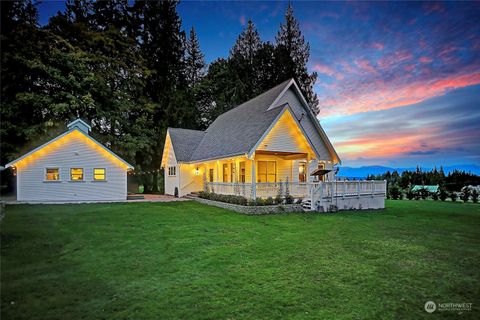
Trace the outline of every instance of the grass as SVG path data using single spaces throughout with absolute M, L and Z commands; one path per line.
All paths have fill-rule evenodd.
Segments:
M 441 302 L 473 302 L 473 311 L 463 311 L 461 318 L 479 319 L 480 301 L 480 206 L 472 204 L 413 201 L 387 201 L 387 209 L 382 211 L 328 215 L 310 214 L 291 214 L 260 216 L 247 216 L 192 202 L 68 205 L 8 206 L 2 226 L 1 261 L 1 319 L 265 319 L 278 318 L 301 319 L 417 319 L 458 317 L 458 312 L 445 311 L 428 314 L 423 310 L 426 300 Z

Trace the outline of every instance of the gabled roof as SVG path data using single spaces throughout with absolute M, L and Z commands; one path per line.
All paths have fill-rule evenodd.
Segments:
M 193 153 L 205 135 L 204 131 L 186 129 L 176 128 L 168 128 L 168 133 L 170 136 L 175 155 L 177 161 L 181 162 L 185 162 L 190 160 Z
M 177 161 L 182 162 L 196 162 L 241 155 L 250 154 L 254 148 L 288 105 L 284 104 L 279 104 L 279 100 L 290 87 L 294 86 L 297 94 L 304 105 L 308 115 L 310 116 L 333 158 L 339 160 L 338 156 L 320 125 L 308 106 L 300 90 L 293 79 L 289 79 L 254 98 L 228 111 L 216 118 L 214 122 L 204 131 L 168 128 L 170 133 Z
M 81 136 L 88 139 L 95 145 L 106 152 L 115 159 L 124 164 L 127 169 L 133 169 L 133 166 L 124 160 L 114 153 L 109 149 L 89 135 L 82 130 L 74 126 L 69 130 L 49 141 L 18 158 L 5 165 L 5 168 L 13 167 L 21 161 L 24 160 L 33 155 L 42 149 L 72 134 L 81 134 Z

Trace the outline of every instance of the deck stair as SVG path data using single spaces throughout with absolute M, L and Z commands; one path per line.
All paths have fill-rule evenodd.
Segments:
M 312 209 L 311 199 L 309 198 L 302 200 L 302 205 L 303 211 L 308 212 L 306 211 L 311 211 Z
M 144 198 L 144 196 L 142 195 L 133 194 L 129 194 L 128 196 L 127 194 L 127 200 L 143 200 Z

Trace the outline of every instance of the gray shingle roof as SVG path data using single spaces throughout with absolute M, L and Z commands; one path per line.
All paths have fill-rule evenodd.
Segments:
M 177 161 L 198 161 L 238 155 L 248 153 L 254 146 L 271 124 L 277 117 L 284 108 L 274 108 L 268 111 L 267 110 L 290 82 L 291 78 L 281 84 L 250 100 L 232 109 L 221 115 L 204 131 L 200 131 L 180 129 L 169 129 Z
M 176 160 L 182 162 L 189 161 L 193 152 L 205 135 L 204 131 L 193 130 L 177 128 L 168 128 L 168 132 L 169 132 L 175 154 Z

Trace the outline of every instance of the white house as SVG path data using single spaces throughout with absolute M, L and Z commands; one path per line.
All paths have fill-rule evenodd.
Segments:
M 6 165 L 6 168 L 11 167 L 15 170 L 17 185 L 17 200 L 29 202 L 80 201 L 125 201 L 127 196 L 127 171 L 134 168 L 132 166 L 90 136 L 91 127 L 80 118 L 68 124 L 68 130 L 64 133 Z
M 335 206 L 343 208 L 378 208 L 384 206 L 385 182 L 335 182 L 334 166 L 341 161 L 316 117 L 311 111 L 298 86 L 292 78 L 281 84 L 221 115 L 204 131 L 173 128 L 168 129 L 163 151 L 162 164 L 165 174 L 165 193 L 180 196 L 207 189 L 216 193 L 240 195 L 250 198 L 266 197 L 274 197 L 288 186 L 290 195 L 299 198 L 310 199 L 313 209 Z M 369 199 L 358 200 L 363 195 L 368 195 Z M 357 200 L 350 199 L 355 195 Z

